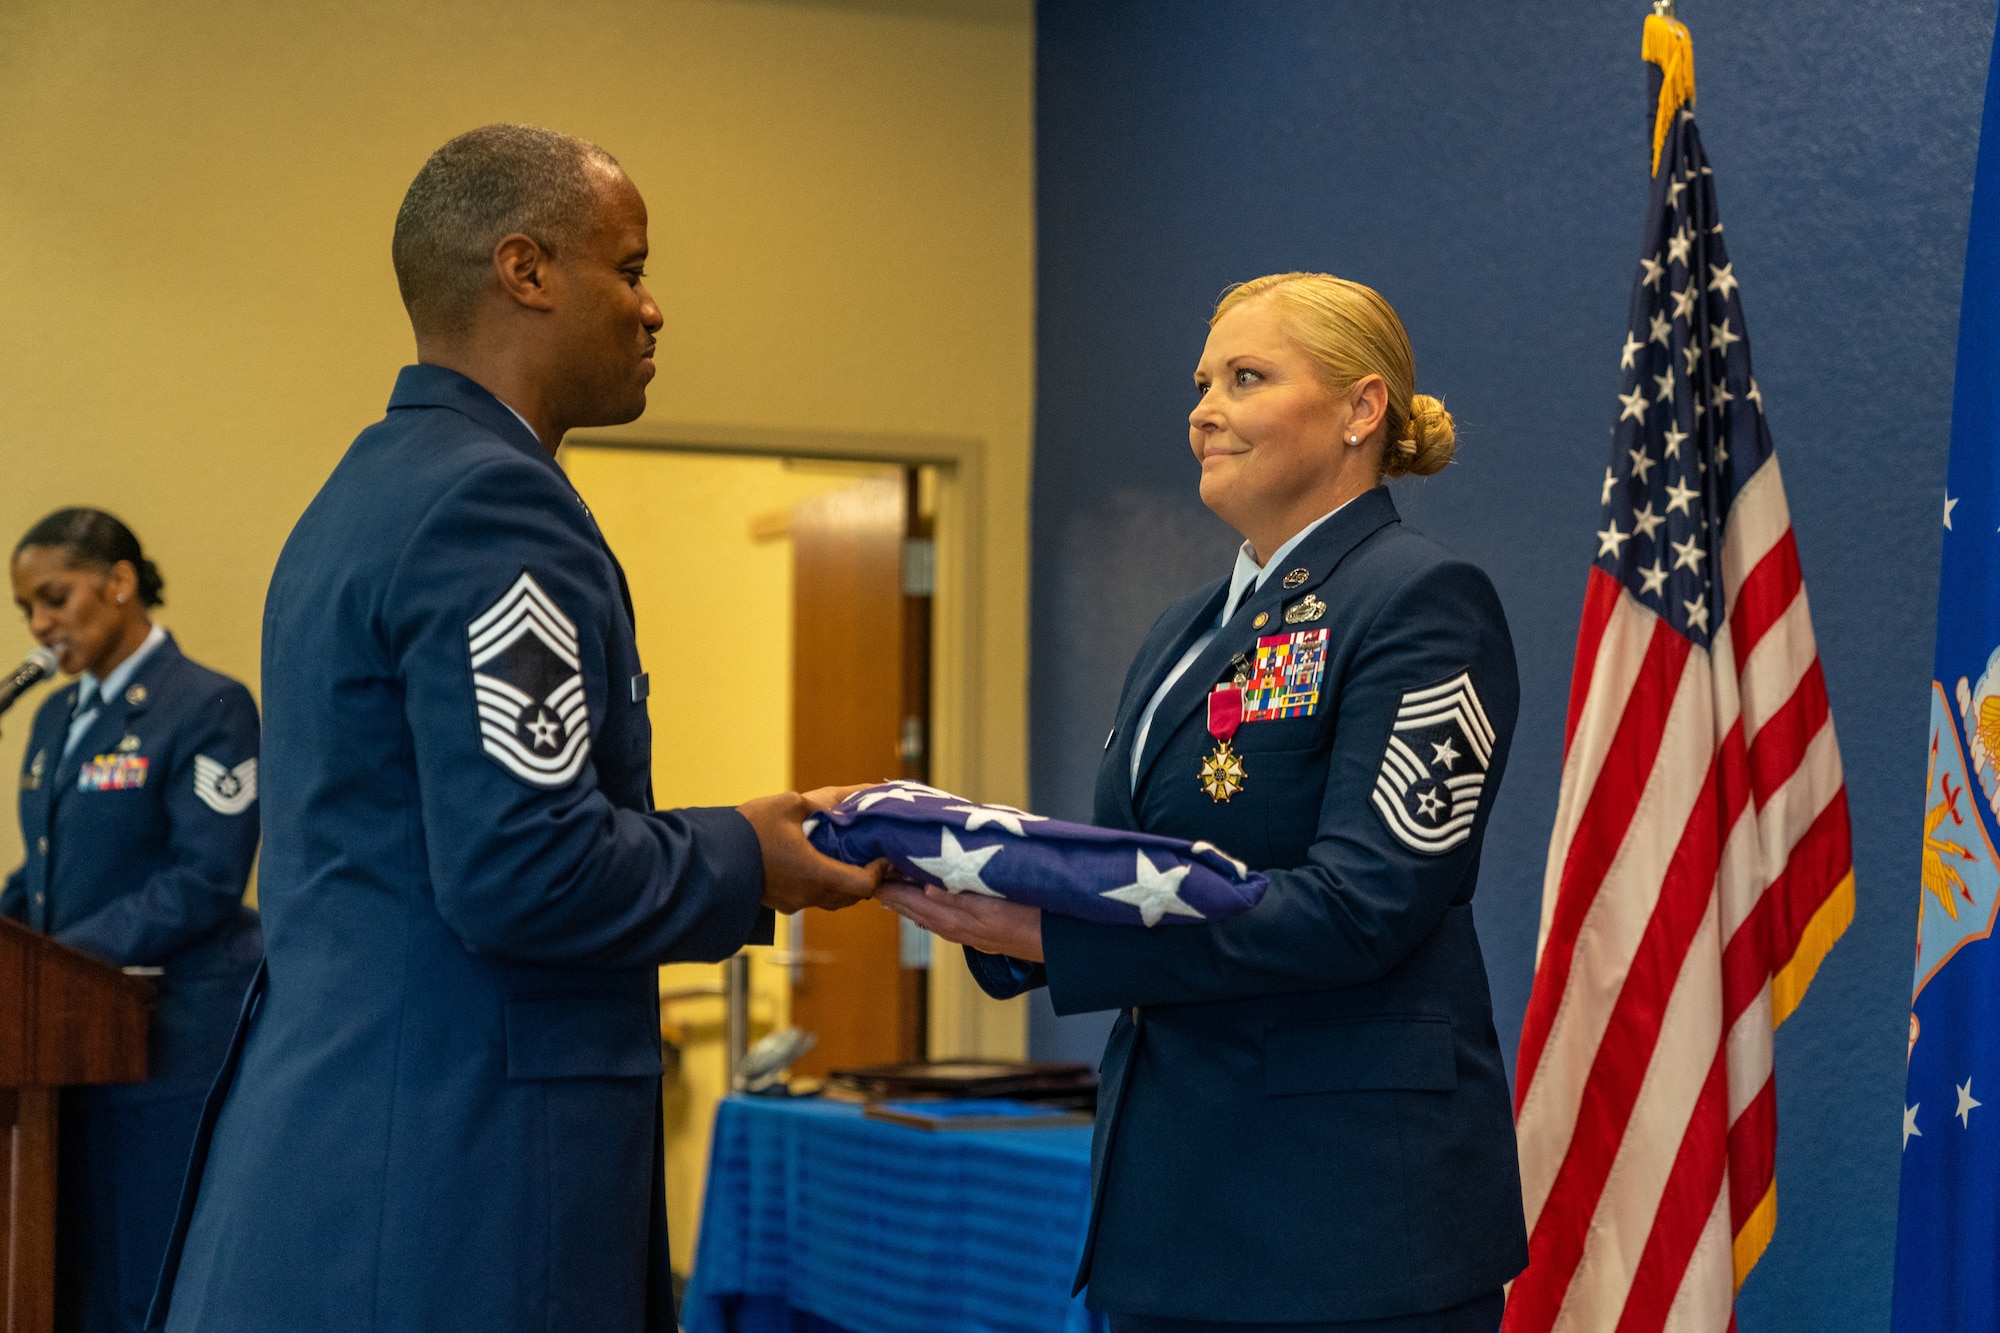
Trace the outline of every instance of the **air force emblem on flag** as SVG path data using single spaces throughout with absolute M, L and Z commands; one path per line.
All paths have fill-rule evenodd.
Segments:
M 254 756 L 231 768 L 208 756 L 197 754 L 193 762 L 195 795 L 208 807 L 220 814 L 230 816 L 241 814 L 257 799 L 257 760 Z
M 525 570 L 506 593 L 467 627 L 482 749 L 518 778 L 536 787 L 563 787 L 575 778 L 590 755 L 589 721 L 575 625 Z
M 1468 839 L 1476 816 L 1496 737 L 1467 672 L 1442 684 L 1404 694 L 1392 728 L 1372 799 L 1389 830 L 1415 852 L 1434 855 L 1453 850 Z

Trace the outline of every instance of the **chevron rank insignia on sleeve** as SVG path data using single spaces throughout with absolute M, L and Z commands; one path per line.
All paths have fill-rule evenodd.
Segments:
M 467 626 L 479 731 L 484 752 L 519 779 L 537 787 L 554 788 L 567 785 L 577 777 L 590 753 L 590 728 L 576 626 L 525 570 L 505 594 Z
M 244 813 L 257 799 L 257 758 L 252 756 L 231 768 L 208 756 L 197 754 L 193 761 L 195 795 L 206 805 L 221 815 L 232 816 Z
M 1496 737 L 1467 672 L 1440 684 L 1404 694 L 1389 736 L 1372 800 L 1389 831 L 1409 849 L 1432 856 L 1448 852 L 1468 840 L 1477 812 Z

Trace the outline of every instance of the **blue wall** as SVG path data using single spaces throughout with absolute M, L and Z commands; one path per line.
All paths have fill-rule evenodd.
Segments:
M 1399 492 L 1406 518 L 1481 563 L 1495 577 L 1513 625 L 1525 696 L 1506 787 L 1495 808 L 1477 911 L 1510 1058 L 1530 985 L 1544 850 L 1556 799 L 1565 696 L 1647 183 L 1645 79 L 1637 54 L 1644 4 L 1483 3 L 1369 4 L 1353 0 L 1044 0 L 1038 36 L 1039 343 L 1033 582 L 1032 781 L 1038 809 L 1087 818 L 1098 755 L 1128 658 L 1161 607 L 1224 568 L 1236 538 L 1199 505 L 1184 425 L 1206 312 L 1224 284 L 1274 270 L 1325 269 L 1378 286 L 1404 315 L 1418 353 L 1419 389 L 1444 396 L 1460 423 L 1461 463 Z M 1780 1227 L 1741 1298 L 1746 1330 L 1887 1328 L 1931 635 L 1959 282 L 1993 7 L 1991 0 L 1885 4 L 1845 0 L 1687 1 L 1680 12 L 1695 33 L 1700 115 L 1801 548 L 1847 770 L 1857 840 L 1858 918 L 1778 1040 Z M 1090 1050 L 1100 1025 L 1040 1012 L 1032 1025 L 1038 1051 Z

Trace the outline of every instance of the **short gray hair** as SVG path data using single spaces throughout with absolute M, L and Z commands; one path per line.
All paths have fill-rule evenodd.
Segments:
M 463 133 L 437 149 L 415 176 L 398 211 L 392 246 L 392 260 L 402 298 L 418 334 L 460 332 L 469 324 L 497 242 L 511 233 L 526 234 L 554 254 L 586 231 L 598 201 L 590 167 L 619 168 L 616 159 L 593 143 L 528 124 L 493 124 Z

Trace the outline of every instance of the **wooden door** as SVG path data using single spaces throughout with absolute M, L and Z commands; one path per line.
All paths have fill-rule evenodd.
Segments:
M 793 782 L 800 791 L 831 784 L 926 776 L 930 637 L 929 534 L 918 510 L 916 468 L 893 470 L 802 502 L 793 508 Z M 834 913 L 808 909 L 795 923 L 791 946 L 801 958 L 793 976 L 792 1022 L 818 1037 L 817 1046 L 794 1067 L 800 1075 L 819 1075 L 836 1068 L 925 1058 L 926 971 L 903 965 L 897 916 L 872 902 Z

